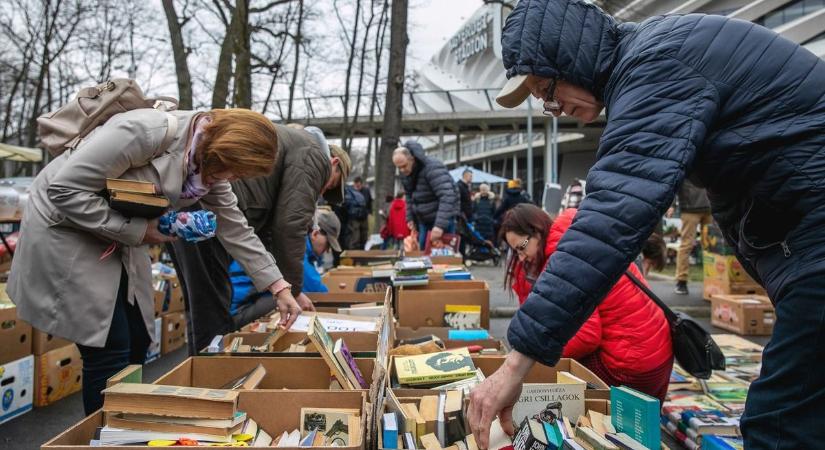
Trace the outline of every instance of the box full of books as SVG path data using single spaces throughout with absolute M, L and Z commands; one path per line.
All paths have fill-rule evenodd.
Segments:
M 400 256 L 399 250 L 346 250 L 341 253 L 339 261 L 341 265 L 348 266 L 374 266 L 394 263 Z
M 421 327 L 417 328 L 407 327 L 397 327 L 395 331 L 396 342 L 392 354 L 415 354 L 426 353 L 410 348 L 409 346 L 421 347 L 432 341 L 441 348 L 451 349 L 463 347 L 467 347 L 471 353 L 503 355 L 507 353 L 508 348 L 505 342 L 492 336 L 488 330 L 482 329 L 458 330 L 445 327 Z
M 362 391 L 285 391 L 229 390 L 129 383 L 124 382 L 105 389 L 103 410 L 88 417 L 43 445 L 43 449 L 131 448 L 145 448 L 149 446 L 239 444 L 248 448 L 259 449 L 267 448 L 336 447 L 352 450 L 365 449 L 366 392 Z M 273 405 L 277 405 L 277 414 L 273 414 Z
M 285 358 L 227 356 L 196 356 L 187 359 L 155 381 L 159 384 L 207 388 L 227 388 L 245 380 L 253 382 L 255 389 L 316 389 L 321 390 L 336 387 L 329 364 L 321 356 Z M 362 378 L 368 386 L 372 384 L 376 366 L 374 358 L 354 358 L 354 362 Z M 338 357 L 340 351 L 334 355 Z
M 490 289 L 485 281 L 432 281 L 426 286 L 403 286 L 396 289 L 396 305 L 398 316 L 398 327 L 450 327 L 451 323 L 445 322 L 445 316 L 450 313 L 448 304 L 454 308 L 469 307 L 480 307 L 480 314 L 478 320 L 474 325 L 478 325 L 482 329 L 489 329 L 490 324 L 489 319 Z

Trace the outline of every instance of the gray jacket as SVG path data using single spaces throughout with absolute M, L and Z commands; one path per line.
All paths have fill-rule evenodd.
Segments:
M 106 177 L 150 181 L 170 200 L 172 209 L 185 208 L 196 201 L 180 199 L 186 165 L 186 150 L 196 112 L 182 111 L 170 113 L 177 117 L 178 128 L 169 146 L 161 145 L 169 123 L 166 113 L 150 109 L 139 109 L 116 115 L 85 138 L 77 150 L 66 152 L 52 161 L 35 179 L 23 217 L 21 229 L 8 283 L 8 294 L 17 305 L 19 316 L 41 330 L 86 346 L 103 347 L 108 336 L 122 267 L 128 272 L 128 302 L 137 302 L 149 335 L 154 336 L 154 312 L 150 260 L 147 247 L 141 244 L 149 221 L 141 218 L 128 218 L 113 210 L 99 194 L 105 187 Z M 229 183 L 215 183 L 199 202 L 217 215 L 217 237 L 228 251 L 244 268 L 258 289 L 263 290 L 282 277 L 273 257 L 267 252 L 239 209 Z M 117 250 L 107 257 L 101 257 L 113 242 L 118 244 Z
M 422 224 L 430 228 L 437 226 L 445 230 L 459 213 L 459 199 L 457 189 L 453 180 L 443 163 L 427 156 L 420 144 L 413 141 L 407 141 L 404 145 L 412 154 L 415 159 L 415 166 L 411 175 L 402 177 L 402 183 L 406 192 L 407 206 L 407 220 Z

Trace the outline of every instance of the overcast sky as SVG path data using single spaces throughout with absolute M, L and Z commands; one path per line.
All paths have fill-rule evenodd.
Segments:
M 447 41 L 472 14 L 483 4 L 483 0 L 410 0 L 410 6 L 408 18 L 408 32 L 410 40 L 408 51 L 408 70 L 415 67 L 415 63 L 425 62 L 443 46 Z

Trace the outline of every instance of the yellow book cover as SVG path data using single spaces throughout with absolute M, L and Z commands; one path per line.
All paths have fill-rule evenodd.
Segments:
M 468 378 L 475 375 L 475 368 L 467 347 L 434 353 L 396 358 L 395 363 L 397 377 L 400 384 L 409 385 L 421 385 L 441 383 Z

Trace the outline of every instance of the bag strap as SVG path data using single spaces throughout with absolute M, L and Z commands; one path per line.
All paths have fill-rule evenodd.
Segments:
M 177 117 L 167 111 L 166 114 L 168 123 L 166 132 L 162 141 L 159 150 L 164 153 L 176 136 L 178 127 L 178 121 Z
M 655 303 L 664 312 L 665 316 L 669 323 L 673 324 L 677 322 L 678 318 L 673 310 L 670 309 L 664 302 L 633 274 L 630 270 L 626 270 L 625 275 Z

